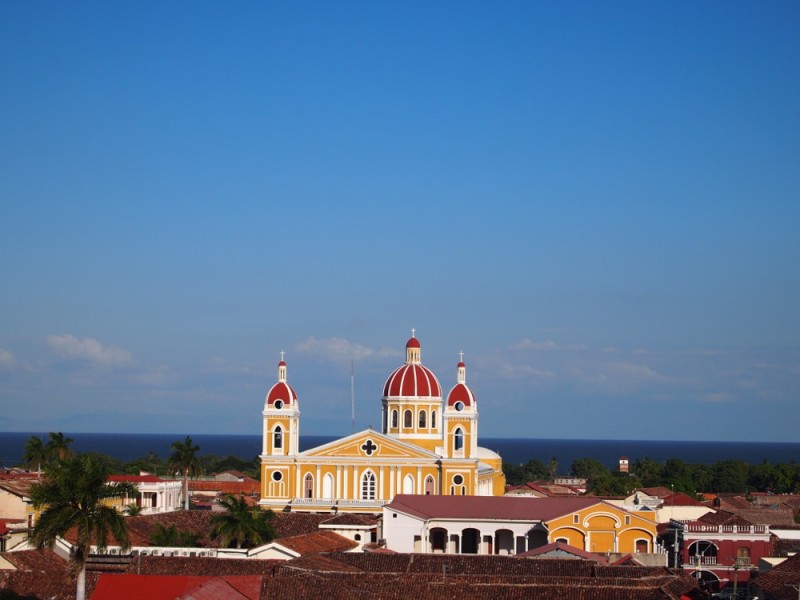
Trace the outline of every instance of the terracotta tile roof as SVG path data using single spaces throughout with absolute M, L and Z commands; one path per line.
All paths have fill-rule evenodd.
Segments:
M 302 555 L 329 552 L 343 552 L 358 547 L 358 543 L 340 535 L 332 531 L 318 531 L 290 537 L 282 538 L 276 541 L 281 545 Z
M 795 586 L 800 586 L 800 553 L 787 559 L 766 573 L 760 574 L 753 580 L 753 584 L 758 588 L 764 591 L 768 600 L 797 600 L 798 596 L 798 592 Z
M 17 571 L 7 570 L 0 570 L 0 589 L 6 589 L 16 593 L 24 599 L 74 600 L 76 593 L 75 581 L 69 575 L 67 562 L 59 557 L 52 551 L 45 549 L 2 553 L 1 556 L 16 567 Z M 86 583 L 88 595 L 93 588 L 96 577 L 87 573 Z
M 477 519 L 486 518 L 495 515 L 503 515 L 504 519 L 515 521 L 547 521 L 599 503 L 598 498 L 582 497 L 539 498 L 519 496 L 436 496 L 414 495 L 397 495 L 386 508 L 421 518 L 446 518 Z
M 723 510 L 718 510 L 715 512 L 709 512 L 698 518 L 696 522 L 705 523 L 715 525 L 731 525 L 744 526 L 752 524 L 742 517 L 734 513 Z
M 260 495 L 260 483 L 254 480 L 244 481 L 195 480 L 189 480 L 189 488 L 191 492 L 215 492 L 219 494 L 231 494 Z
M 733 511 L 738 515 L 753 524 L 776 526 L 792 526 L 796 525 L 793 511 L 789 509 L 754 508 L 742 509 Z
M 12 479 L 6 479 L 0 480 L 0 489 L 19 497 L 29 497 L 30 490 L 31 486 L 39 480 L 27 478 L 23 479 L 19 478 L 14 478 Z
M 5 559 L 20 571 L 24 571 L 42 573 L 66 571 L 67 567 L 67 561 L 61 558 L 52 551 L 47 549 L 40 550 L 30 550 L 11 552 L 7 552 L 0 554 Z
M 332 517 L 332 515 L 328 514 L 293 512 L 277 512 L 272 524 L 276 532 L 276 538 L 280 538 L 318 531 L 319 525 Z
M 358 526 L 375 526 L 378 522 L 378 518 L 373 515 L 369 515 L 354 513 L 341 513 L 337 515 L 321 522 L 320 526 L 326 525 L 347 526 L 351 525 Z
M 562 542 L 554 542 L 526 552 L 515 555 L 518 557 L 532 558 L 557 552 L 568 554 L 580 559 L 591 560 L 601 564 L 607 564 L 607 560 L 603 557 L 586 551 Z
M 638 490 L 650 496 L 661 498 L 667 497 L 673 494 L 673 492 L 671 489 L 664 486 L 655 486 L 657 487 L 641 488 Z
M 138 556 L 133 558 L 127 569 L 127 574 L 158 575 L 200 575 L 215 576 L 270 575 L 280 566 L 284 564 L 285 560 L 261 559 L 241 559 L 197 557 Z

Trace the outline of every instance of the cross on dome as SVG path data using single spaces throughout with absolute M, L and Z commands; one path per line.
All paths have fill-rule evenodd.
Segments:
M 462 349 L 459 353 L 459 362 L 463 362 L 463 359 L 464 353 Z
M 412 338 L 415 337 L 415 328 L 412 328 L 411 330 L 411 334 Z
M 284 360 L 285 351 L 281 350 L 283 351 L 280 351 L 281 359 L 281 361 L 285 361 Z

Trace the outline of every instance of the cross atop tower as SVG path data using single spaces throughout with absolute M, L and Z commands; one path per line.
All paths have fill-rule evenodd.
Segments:
M 463 362 L 463 358 L 464 354 L 463 350 L 459 352 L 459 362 Z
M 416 337 L 415 336 L 415 328 L 412 328 L 411 331 L 412 338 Z
M 284 360 L 285 351 L 281 350 L 283 351 L 280 351 L 281 359 L 281 361 L 285 361 Z

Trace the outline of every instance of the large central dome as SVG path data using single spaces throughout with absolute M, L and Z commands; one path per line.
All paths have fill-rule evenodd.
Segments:
M 388 378 L 385 384 L 383 392 L 384 398 L 435 397 L 441 397 L 441 387 L 434 373 L 421 364 L 421 349 L 419 341 L 413 335 L 406 344 L 406 363 L 395 370 Z

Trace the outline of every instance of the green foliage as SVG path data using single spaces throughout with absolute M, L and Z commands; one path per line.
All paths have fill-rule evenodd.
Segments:
M 610 473 L 609 469 L 600 462 L 595 459 L 589 458 L 584 458 L 580 459 L 576 459 L 572 464 L 571 472 L 575 477 L 584 478 L 590 480 L 603 476 L 609 475 Z
M 240 496 L 227 495 L 218 502 L 226 511 L 216 515 L 211 519 L 212 528 L 211 537 L 220 540 L 220 544 L 225 547 L 250 548 L 266 544 L 274 538 L 275 533 L 271 524 L 274 514 L 271 510 L 262 510 L 257 507 L 249 507 L 244 498 Z
M 72 451 L 69 446 L 75 440 L 68 438 L 61 432 L 49 432 L 49 441 L 45 444 L 38 436 L 32 436 L 26 441 L 23 459 L 23 465 L 29 469 L 34 469 L 38 471 L 57 460 L 67 458 L 72 455 Z
M 110 541 L 116 541 L 124 550 L 130 546 L 127 525 L 123 516 L 107 502 L 137 494 L 136 487 L 128 483 L 107 483 L 109 472 L 108 466 L 92 455 L 79 455 L 62 459 L 48 466 L 43 479 L 31 487 L 30 496 L 36 509 L 43 509 L 30 535 L 31 542 L 38 548 L 53 547 L 57 538 L 62 537 L 71 529 L 75 530 L 77 539 L 70 567 L 78 575 L 76 598 L 82 600 L 85 596 L 85 564 L 92 545 L 96 545 L 101 552 L 107 547 Z
M 167 527 L 160 523 L 157 523 L 155 529 L 150 536 L 150 543 L 155 546 L 166 547 L 196 547 L 198 536 L 192 532 L 178 529 L 174 524 Z
M 64 459 L 72 456 L 72 451 L 69 446 L 75 440 L 71 438 L 67 438 L 62 432 L 49 432 L 49 440 L 47 444 L 47 450 L 51 459 Z
M 515 465 L 508 463 L 503 463 L 503 469 L 508 485 L 521 485 L 528 482 L 543 479 L 549 477 L 549 471 L 547 466 L 541 461 L 537 459 L 532 459 L 525 464 Z

